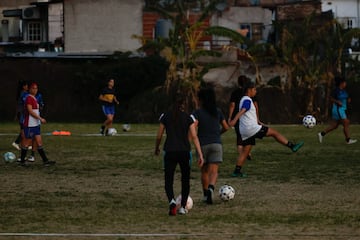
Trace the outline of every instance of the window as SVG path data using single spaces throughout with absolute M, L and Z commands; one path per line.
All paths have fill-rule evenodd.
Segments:
M 28 23 L 27 32 L 27 40 L 30 41 L 41 41 L 42 31 L 41 27 L 41 23 L 39 22 L 30 22 Z

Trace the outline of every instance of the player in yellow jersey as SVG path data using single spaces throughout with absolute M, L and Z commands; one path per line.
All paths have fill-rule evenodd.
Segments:
M 115 83 L 113 78 L 110 78 L 108 82 L 106 87 L 101 91 L 99 98 L 102 104 L 102 110 L 106 117 L 106 119 L 102 125 L 100 131 L 101 135 L 105 135 L 108 129 L 112 127 L 112 125 L 115 113 L 115 104 L 119 104 L 119 102 L 116 97 L 115 95 L 115 91 L 114 86 Z

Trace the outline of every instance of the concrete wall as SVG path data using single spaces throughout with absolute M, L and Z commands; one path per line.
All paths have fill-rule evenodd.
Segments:
M 259 7 L 231 7 L 227 10 L 222 12 L 221 15 L 213 15 L 211 19 L 211 26 L 221 26 L 229 28 L 236 31 L 240 29 L 240 24 L 248 23 L 251 24 L 260 24 L 266 28 L 262 28 L 262 39 L 266 39 L 270 29 L 265 27 L 268 26 L 272 23 L 272 14 L 270 10 Z M 214 37 L 214 40 L 220 41 L 227 39 L 223 37 Z M 226 40 L 224 43 L 226 44 Z
M 340 22 L 344 21 L 344 23 L 347 22 L 347 18 L 354 19 L 353 28 L 356 28 L 360 26 L 360 13 L 359 0 L 328 0 L 326 1 L 322 1 L 322 11 L 327 11 L 332 10 L 332 11 L 334 15 Z
M 134 50 L 140 47 L 140 43 L 135 39 L 131 39 L 132 34 L 142 35 L 142 17 L 143 1 L 139 0 L 64 0 L 65 42 L 65 52 L 92 52 L 117 51 L 125 51 Z

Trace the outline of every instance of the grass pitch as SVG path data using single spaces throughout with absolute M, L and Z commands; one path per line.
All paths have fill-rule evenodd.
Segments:
M 280 125 L 270 126 L 278 130 L 288 138 L 295 141 L 304 140 L 306 145 L 296 154 L 269 137 L 258 141 L 252 152 L 253 160 L 246 163 L 244 170 L 249 176 L 245 179 L 231 177 L 236 157 L 235 134 L 232 129 L 223 135 L 224 161 L 220 168 L 217 190 L 225 183 L 233 186 L 236 191 L 235 199 L 226 203 L 217 198 L 212 206 L 201 203 L 202 193 L 199 170 L 194 161 L 192 169 L 190 194 L 194 201 L 194 208 L 185 216 L 169 217 L 165 193 L 161 158 L 153 155 L 157 125 L 139 125 L 133 124 L 130 132 L 121 132 L 121 124 L 114 124 L 119 131 L 117 136 L 109 137 L 97 136 L 99 124 L 53 124 L 42 125 L 44 146 L 49 158 L 58 162 L 55 167 L 42 167 L 39 154 L 29 168 L 24 168 L 14 163 L 0 163 L 0 239 L 184 239 L 360 239 L 360 142 L 352 145 L 345 145 L 341 128 L 325 136 L 323 144 L 318 143 L 317 133 L 326 126 L 317 126 L 312 129 L 306 129 L 300 125 Z M 0 154 L 10 151 L 20 155 L 11 145 L 18 131 L 17 123 L 1 123 L 0 128 Z M 72 132 L 72 136 L 52 136 L 48 134 L 55 130 L 66 130 Z M 360 139 L 360 125 L 350 125 L 353 138 Z M 180 194 L 180 174 L 178 170 L 175 182 L 175 192 Z

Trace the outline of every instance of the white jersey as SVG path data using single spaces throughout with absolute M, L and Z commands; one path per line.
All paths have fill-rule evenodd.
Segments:
M 246 109 L 246 112 L 240 117 L 239 122 L 239 128 L 242 139 L 243 140 L 245 140 L 253 136 L 260 130 L 262 126 L 258 123 L 256 108 L 252 100 L 249 96 L 243 96 L 240 101 L 239 107 L 239 111 L 244 108 Z

